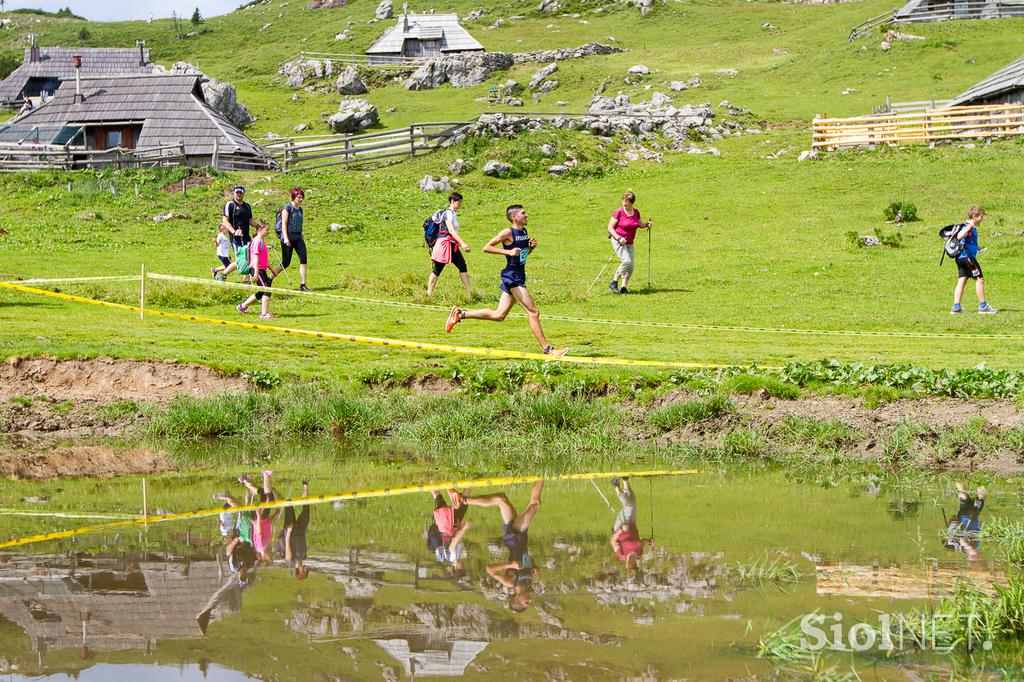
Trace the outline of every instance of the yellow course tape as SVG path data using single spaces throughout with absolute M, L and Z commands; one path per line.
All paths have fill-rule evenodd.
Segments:
M 139 275 L 124 275 L 122 276 L 100 276 L 80 277 L 41 279 L 34 279 L 10 281 L 4 283 L 11 284 L 44 284 L 67 283 L 74 283 L 96 281 L 126 281 L 139 280 Z
M 610 357 L 568 356 L 557 358 L 538 352 L 529 352 L 438 344 L 377 337 L 371 337 L 273 326 L 176 313 L 110 302 L 14 284 L 0 282 L 0 287 L 21 292 L 121 310 L 201 323 L 280 333 L 392 348 L 493 358 L 550 361 L 589 365 L 651 367 L 690 369 L 722 368 L 729 365 L 719 364 L 655 360 L 639 360 Z M 761 369 L 780 369 L 776 367 L 766 366 Z
M 835 330 L 779 327 L 758 327 L 727 325 L 592 318 L 556 315 L 545 313 L 543 319 L 578 323 L 701 331 L 824 336 L 847 336 L 885 338 L 954 339 L 1024 341 L 1024 334 L 979 334 L 952 332 L 929 332 L 878 330 Z M 228 287 L 254 291 L 263 291 L 279 294 L 324 298 L 354 303 L 446 312 L 450 309 L 446 306 L 342 295 L 264 287 L 239 283 L 146 272 L 147 278 L 218 287 Z
M 543 481 L 566 481 L 623 477 L 653 477 L 695 475 L 697 470 L 653 470 L 630 472 L 597 472 L 543 476 L 523 476 L 503 477 L 421 484 L 392 488 L 385 488 L 276 500 L 270 502 L 248 505 L 240 505 L 229 508 L 231 512 L 236 512 L 304 505 L 308 505 L 438 491 L 456 488 L 462 489 L 511 485 Z M 0 543 L 0 549 L 31 544 L 133 526 L 194 519 L 217 516 L 226 510 L 222 507 L 197 511 L 142 517 L 19 538 Z

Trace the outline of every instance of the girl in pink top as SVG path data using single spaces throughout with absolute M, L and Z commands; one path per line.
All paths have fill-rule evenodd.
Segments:
M 622 197 L 622 206 L 614 211 L 607 227 L 609 237 L 615 253 L 621 262 L 608 288 L 614 293 L 628 293 L 628 281 L 633 272 L 635 259 L 634 246 L 636 231 L 641 228 L 649 228 L 653 225 L 651 220 L 642 223 L 639 211 L 634 208 L 635 200 L 635 194 L 631 191 L 627 191 Z
M 267 236 L 270 230 L 269 223 L 262 222 L 257 225 L 257 232 L 250 244 L 250 261 L 255 284 L 262 287 L 268 287 L 272 285 L 273 274 L 269 267 L 269 248 L 267 242 Z M 240 313 L 248 313 L 248 306 L 257 300 L 261 300 L 261 319 L 270 319 L 274 317 L 269 313 L 270 292 L 257 291 L 236 308 Z

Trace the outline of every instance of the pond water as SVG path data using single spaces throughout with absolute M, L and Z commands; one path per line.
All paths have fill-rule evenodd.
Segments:
M 790 620 L 818 611 L 828 638 L 836 625 L 846 637 L 851 626 L 934 603 L 964 577 L 982 591 L 1005 579 L 1009 566 L 998 546 L 968 535 L 947 546 L 945 517 L 958 511 L 956 493 L 939 485 L 898 486 L 870 478 L 827 487 L 797 482 L 781 473 L 757 472 L 630 479 L 616 487 L 606 478 L 473 488 L 463 512 L 449 511 L 450 498 L 423 493 L 310 505 L 306 533 L 305 580 L 274 550 L 271 563 L 249 565 L 246 552 L 221 536 L 218 517 L 126 527 L 0 550 L 0 670 L 3 679 L 92 680 L 315 680 L 462 677 L 469 679 L 761 679 L 833 669 L 835 680 L 854 669 L 862 679 L 917 679 L 1002 670 L 1010 678 L 1021 679 L 1019 653 L 1001 644 L 987 654 L 906 651 L 892 656 L 875 646 L 862 653 L 832 652 L 817 662 L 787 662 L 757 656 L 757 642 Z M 4 516 L 4 539 L 106 520 Z M 456 562 L 428 548 L 431 522 L 443 531 L 450 514 L 468 524 Z M 1020 497 L 1014 490 L 989 490 L 977 521 L 1024 518 Z M 197 477 L 187 483 L 197 501 L 225 488 L 225 482 Z M 309 486 L 313 495 L 350 489 L 345 480 L 315 480 Z M 274 484 L 280 497 L 300 494 L 297 481 Z M 625 520 L 627 531 L 613 548 L 613 525 Z M 107 514 L 133 514 L 137 505 L 125 503 Z M 227 491 L 241 500 L 243 486 L 232 482 Z M 275 547 L 284 513 L 272 522 Z

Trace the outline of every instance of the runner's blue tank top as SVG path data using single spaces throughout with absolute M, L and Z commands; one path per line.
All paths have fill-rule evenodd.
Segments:
M 514 256 L 506 255 L 506 265 L 501 274 L 518 275 L 525 281 L 525 258 L 521 252 L 519 255 Z M 511 228 L 512 238 L 512 244 L 505 247 L 508 249 L 520 248 L 522 250 L 529 250 L 529 237 L 526 229 L 513 228 Z

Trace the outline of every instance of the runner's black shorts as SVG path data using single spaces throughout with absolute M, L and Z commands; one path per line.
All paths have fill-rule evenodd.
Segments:
M 457 268 L 460 273 L 466 273 L 468 270 L 464 256 L 461 250 L 452 252 L 451 263 Z M 445 267 L 446 263 L 439 263 L 435 261 L 432 261 L 432 271 L 435 276 L 439 276 Z
M 966 257 L 957 259 L 958 275 L 959 278 L 965 278 L 976 279 L 983 278 L 982 270 L 976 258 L 972 257 Z
M 268 288 L 272 286 L 272 278 L 267 270 L 258 270 L 255 282 L 257 285 Z M 265 296 L 270 298 L 272 293 L 268 292 L 258 291 L 254 294 L 257 300 L 261 300 Z
M 282 253 L 282 267 L 287 268 L 291 262 L 293 253 L 298 256 L 299 262 L 302 266 L 307 264 L 307 255 L 306 246 L 302 237 L 290 238 L 291 245 L 286 245 L 283 240 L 281 241 Z

